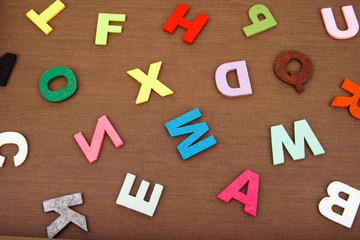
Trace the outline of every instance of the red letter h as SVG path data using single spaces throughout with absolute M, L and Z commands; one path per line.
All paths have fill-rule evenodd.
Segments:
M 177 26 L 179 26 L 187 30 L 182 39 L 189 44 L 193 44 L 192 43 L 200 32 L 206 23 L 208 21 L 209 17 L 201 13 L 200 12 L 194 21 L 195 22 L 191 22 L 183 17 L 185 16 L 185 15 L 189 9 L 189 7 L 184 4 L 180 3 L 176 10 L 175 11 L 164 26 L 163 25 L 163 30 L 171 34 L 176 30 Z

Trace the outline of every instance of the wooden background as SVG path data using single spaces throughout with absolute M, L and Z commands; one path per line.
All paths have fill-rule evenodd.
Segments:
M 329 107 L 334 97 L 350 95 L 340 89 L 345 77 L 360 85 L 360 35 L 348 40 L 335 40 L 326 33 L 320 13 L 321 8 L 332 6 L 339 28 L 347 29 L 340 8 L 351 4 L 360 18 L 360 6 L 358 1 L 265 0 L 261 1 L 208 0 L 182 1 L 191 8 L 185 18 L 192 21 L 200 11 L 211 18 L 192 46 L 180 40 L 185 31 L 179 27 L 172 36 L 161 29 L 180 2 L 172 0 L 167 1 L 109 0 L 86 1 L 61 0 L 67 7 L 49 23 L 55 29 L 47 37 L 25 15 L 31 8 L 39 13 L 46 9 L 54 0 L 34 0 L 22 1 L 0 0 L 0 56 L 10 51 L 18 56 L 7 86 L 0 88 L 1 132 L 14 131 L 22 133 L 27 139 L 29 146 L 28 158 L 22 166 L 15 168 L 11 158 L 18 152 L 15 145 L 2 146 L 0 153 L 8 158 L 0 172 L 0 235 L 36 237 L 46 237 L 46 227 L 59 216 L 56 212 L 43 213 L 42 201 L 77 192 L 83 193 L 84 204 L 72 208 L 87 217 L 88 233 L 71 224 L 59 234 L 58 238 L 106 239 L 360 239 L 360 220 L 358 215 L 351 230 L 324 218 L 318 211 L 318 203 L 326 194 L 327 185 L 336 180 L 359 189 L 360 122 L 349 114 L 348 110 Z M 286 151 L 284 165 L 272 166 L 270 127 L 281 123 L 293 138 L 293 122 L 302 119 L 307 120 L 327 153 L 314 157 L 307 146 L 305 160 L 294 162 Z M 203 116 L 198 122 L 206 122 L 211 130 L 204 137 L 212 135 L 219 141 L 217 145 L 185 161 L 181 159 L 176 147 L 186 136 L 171 138 L 163 124 L 195 108 L 199 108 Z M 114 204 L 127 172 L 134 173 L 137 177 L 132 193 L 136 192 L 141 180 L 150 181 L 150 191 L 156 182 L 166 187 L 153 218 Z M 274 73 L 274 61 L 280 53 L 290 49 L 299 50 L 313 61 L 314 71 L 302 94 L 298 94 L 294 87 L 281 82 Z M 247 168 L 260 175 L 258 213 L 255 218 L 244 212 L 242 204 L 234 200 L 227 204 L 215 197 Z M 251 96 L 232 98 L 225 97 L 217 91 L 214 78 L 217 67 L 225 62 L 246 60 L 253 92 Z M 78 82 L 77 92 L 68 100 L 58 103 L 50 103 L 42 97 L 38 86 L 41 75 L 54 66 L 66 66 L 74 71 Z M 90 165 L 72 136 L 80 130 L 90 142 L 98 118 L 106 114 L 125 144 L 117 150 L 106 135 L 98 160 Z M 146 73 L 149 65 L 158 61 L 164 61 L 158 79 L 174 91 L 174 95 L 162 98 L 153 91 L 149 102 L 136 106 L 135 101 L 140 85 L 125 72 L 138 67 Z M 242 28 L 250 24 L 248 9 L 258 3 L 266 4 L 278 23 L 277 27 L 250 38 L 245 37 Z M 100 12 L 126 14 L 126 23 L 111 23 L 123 26 L 123 34 L 109 34 L 108 46 L 94 46 L 97 17 Z M 66 79 L 58 79 L 50 84 L 52 90 L 62 89 L 66 84 Z M 235 73 L 229 73 L 229 85 L 236 86 Z M 299 68 L 300 64 L 292 62 L 288 68 Z

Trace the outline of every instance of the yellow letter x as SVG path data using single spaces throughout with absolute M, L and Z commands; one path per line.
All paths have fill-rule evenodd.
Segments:
M 149 99 L 150 94 L 152 89 L 162 97 L 173 94 L 173 91 L 160 82 L 157 78 L 161 67 L 162 61 L 151 64 L 150 65 L 149 70 L 147 75 L 139 69 L 138 68 L 133 70 L 128 71 L 127 73 L 140 83 L 142 84 L 138 94 L 138 96 L 136 100 L 136 104 L 147 102 Z

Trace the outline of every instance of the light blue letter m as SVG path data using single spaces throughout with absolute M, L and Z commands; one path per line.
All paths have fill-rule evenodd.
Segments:
M 276 165 L 284 163 L 284 154 L 282 144 L 286 148 L 293 160 L 299 160 L 305 158 L 305 140 L 315 156 L 326 153 L 306 120 L 301 120 L 294 122 L 294 132 L 295 144 L 289 136 L 283 126 L 284 125 L 279 125 L 271 127 L 271 141 L 272 145 L 273 165 Z

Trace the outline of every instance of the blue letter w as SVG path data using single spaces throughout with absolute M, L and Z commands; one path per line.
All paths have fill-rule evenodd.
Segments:
M 205 134 L 209 129 L 206 123 L 204 122 L 191 125 L 183 126 L 190 122 L 201 117 L 201 114 L 198 108 L 193 110 L 165 124 L 166 127 L 171 137 L 175 137 L 187 134 L 192 134 L 181 143 L 177 146 L 178 150 L 184 160 L 185 160 L 213 146 L 217 143 L 214 137 L 211 136 L 203 140 L 196 143 L 195 142 Z

